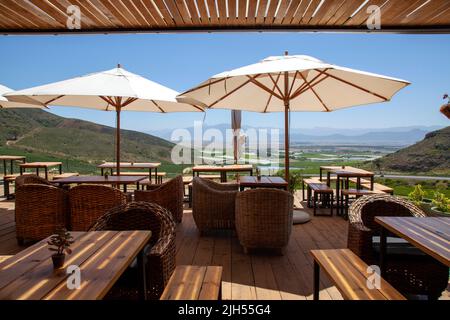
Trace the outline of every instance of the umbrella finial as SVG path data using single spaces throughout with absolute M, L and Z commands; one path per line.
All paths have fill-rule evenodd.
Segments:
M 285 53 L 285 56 L 288 56 L 288 51 L 285 51 L 284 55 Z
M 119 62 L 119 64 L 117 64 L 117 68 L 122 68 L 122 66 Z

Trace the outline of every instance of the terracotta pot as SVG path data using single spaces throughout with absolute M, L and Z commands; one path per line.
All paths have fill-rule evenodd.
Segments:
M 53 253 L 52 258 L 54 269 L 59 269 L 63 267 L 65 260 L 65 254 L 54 254 Z
M 443 114 L 449 119 L 450 119 L 450 103 L 446 104 L 445 104 L 441 106 L 440 111 Z

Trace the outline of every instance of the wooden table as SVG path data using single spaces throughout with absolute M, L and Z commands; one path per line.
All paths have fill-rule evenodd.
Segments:
M 284 179 L 280 177 L 270 176 L 262 176 L 260 180 L 255 176 L 240 176 L 238 181 L 241 192 L 246 188 L 275 188 L 287 190 L 288 188 L 288 183 Z
M 327 178 L 326 182 L 329 187 L 331 184 L 331 174 L 336 175 L 336 202 L 339 209 L 343 204 L 341 204 L 343 198 L 340 193 L 341 185 L 341 178 L 345 184 L 345 189 L 349 189 L 349 184 L 350 178 L 357 178 L 356 187 L 357 190 L 361 189 L 361 178 L 369 178 L 370 182 L 370 190 L 374 190 L 374 178 L 375 174 L 372 172 L 350 166 L 320 166 L 320 180 L 323 181 L 323 171 L 327 171 Z
M 54 271 L 51 256 L 53 252 L 48 250 L 47 238 L 24 250 L 0 264 L 0 300 L 93 300 L 102 299 L 130 264 L 137 257 L 140 279 L 140 297 L 146 299 L 145 259 L 144 248 L 151 236 L 151 231 L 97 231 L 93 232 L 72 232 L 75 242 L 71 247 L 73 251 L 71 255 L 67 255 L 63 269 Z M 66 272 L 66 268 L 72 265 L 80 267 L 80 289 L 69 289 L 67 285 L 69 275 Z
M 139 182 L 147 178 L 146 176 L 107 176 L 109 177 L 101 176 L 75 176 L 71 177 L 65 178 L 53 181 L 53 183 L 59 184 L 60 186 L 64 185 L 73 184 L 93 184 L 116 185 L 124 185 L 124 192 L 128 191 L 127 190 L 127 185 L 136 184 L 137 189 L 139 189 Z
M 25 156 L 1 155 L 0 155 L 0 160 L 4 161 L 3 162 L 3 172 L 5 177 L 7 174 L 7 161 L 11 162 L 10 163 L 10 173 L 12 176 L 13 172 L 13 162 L 16 161 L 20 161 L 25 164 L 26 158 Z
M 242 165 L 236 164 L 234 165 L 217 166 L 215 165 L 205 165 L 195 166 L 192 168 L 193 176 L 199 176 L 201 172 L 202 173 L 218 172 L 221 176 L 221 182 L 227 182 L 227 173 L 230 172 L 243 172 L 248 173 L 251 177 L 253 174 L 253 166 L 251 165 Z
M 153 168 L 155 171 L 155 183 L 157 183 L 157 175 L 158 169 L 161 165 L 162 164 L 158 162 L 156 163 L 141 163 L 121 162 L 120 164 L 120 168 L 123 169 L 144 169 L 148 170 L 149 174 L 149 178 L 151 182 L 151 175 Z M 117 167 L 117 163 L 115 162 L 107 162 L 97 166 L 97 168 L 100 168 L 102 177 L 104 175 L 104 171 L 105 169 L 109 169 L 112 176 L 114 172 L 114 169 L 118 168 Z
M 24 163 L 19 165 L 20 167 L 20 174 L 22 175 L 26 170 L 27 169 L 36 169 L 36 175 L 39 175 L 39 169 L 43 168 L 45 171 L 45 179 L 49 180 L 48 179 L 48 171 L 49 167 L 53 167 L 57 166 L 59 169 L 59 174 L 62 174 L 62 162 L 30 162 L 28 163 Z
M 381 226 L 380 243 L 380 268 L 383 274 L 385 270 L 387 256 L 386 253 L 386 240 L 388 231 L 404 239 L 425 253 L 431 256 L 450 268 L 450 218 L 444 217 L 382 217 L 375 217 L 375 221 Z

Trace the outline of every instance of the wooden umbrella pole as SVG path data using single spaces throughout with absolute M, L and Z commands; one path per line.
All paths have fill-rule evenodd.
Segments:
M 286 70 L 284 73 L 284 95 L 285 117 L 285 179 L 288 183 L 288 190 L 289 188 L 289 74 Z M 285 51 L 285 56 L 287 56 L 289 52 Z
M 120 131 L 120 114 L 121 108 L 120 106 L 116 106 L 116 171 L 118 176 L 120 176 Z

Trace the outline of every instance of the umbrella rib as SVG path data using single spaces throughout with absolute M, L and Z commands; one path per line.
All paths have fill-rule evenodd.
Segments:
M 163 110 L 156 102 L 157 101 L 151 100 L 150 100 L 162 113 L 166 113 L 167 112 Z
M 271 79 L 274 84 L 274 89 L 273 87 L 272 91 L 276 88 L 280 94 L 281 97 L 283 94 L 283 92 L 281 90 L 278 85 L 278 81 L 279 80 L 275 81 L 270 73 L 268 74 L 270 79 Z M 280 72 L 279 74 L 281 74 Z
M 46 105 L 47 105 L 53 102 L 54 102 L 59 99 L 65 96 L 63 95 L 61 95 L 48 101 L 43 104 Z
M 99 96 L 101 99 L 108 103 L 107 108 L 106 106 L 106 111 L 108 111 L 108 106 L 110 105 L 115 106 L 115 104 L 113 100 L 112 101 L 111 97 Z
M 330 111 L 323 101 L 313 88 L 311 85 L 302 74 L 299 75 L 302 77 L 306 84 L 320 102 L 327 112 L 329 112 Z
M 298 88 L 296 90 L 291 96 L 290 94 L 290 99 L 295 98 L 300 94 L 304 92 L 304 90 L 307 86 L 306 82 L 305 82 Z M 311 83 L 313 82 L 321 76 L 327 69 L 320 71 L 319 72 L 310 82 Z M 313 84 L 310 85 L 314 86 L 320 82 Z M 319 71 L 315 69 L 313 69 L 316 71 Z M 326 78 L 326 77 L 322 79 L 322 80 Z
M 217 83 L 225 80 L 227 78 L 222 78 L 215 80 L 199 86 L 195 88 L 190 89 L 182 94 L 182 95 L 198 90 L 206 87 Z
M 240 89 L 247 84 L 251 82 L 251 79 L 249 79 L 231 91 L 226 94 L 209 105 L 208 108 L 210 108 L 216 104 L 229 96 L 235 92 Z
M 294 99 L 301 95 L 301 94 L 305 92 L 310 89 L 309 88 L 307 84 L 303 85 L 298 90 L 297 89 L 295 94 L 290 97 L 290 99 Z M 328 77 L 326 74 L 324 77 L 317 81 L 318 82 L 312 83 L 312 82 L 314 79 L 310 81 L 310 86 L 313 87 L 314 87 L 320 83 L 324 80 L 328 78 Z M 315 80 L 317 78 L 316 76 Z
M 269 105 L 273 95 L 272 92 L 269 96 L 267 103 L 263 112 L 266 113 Z M 276 84 L 278 82 L 281 75 L 281 73 L 279 73 L 276 80 Z
M 289 88 L 289 92 L 288 96 L 291 96 L 292 90 L 293 90 L 296 79 L 299 72 L 297 70 L 294 75 L 293 81 L 292 82 L 290 90 Z
M 325 72 L 325 74 L 332 78 L 333 78 L 346 84 L 354 87 L 360 90 L 370 94 L 379 98 L 385 101 L 388 101 L 389 99 L 378 94 L 362 87 L 350 82 L 336 76 L 332 75 L 327 72 Z
M 263 84 L 256 80 L 256 76 L 254 77 L 246 76 L 248 77 L 250 82 L 251 82 L 260 88 L 267 92 L 272 94 L 281 100 L 284 100 L 282 96 L 278 95 L 275 91 L 267 87 Z

